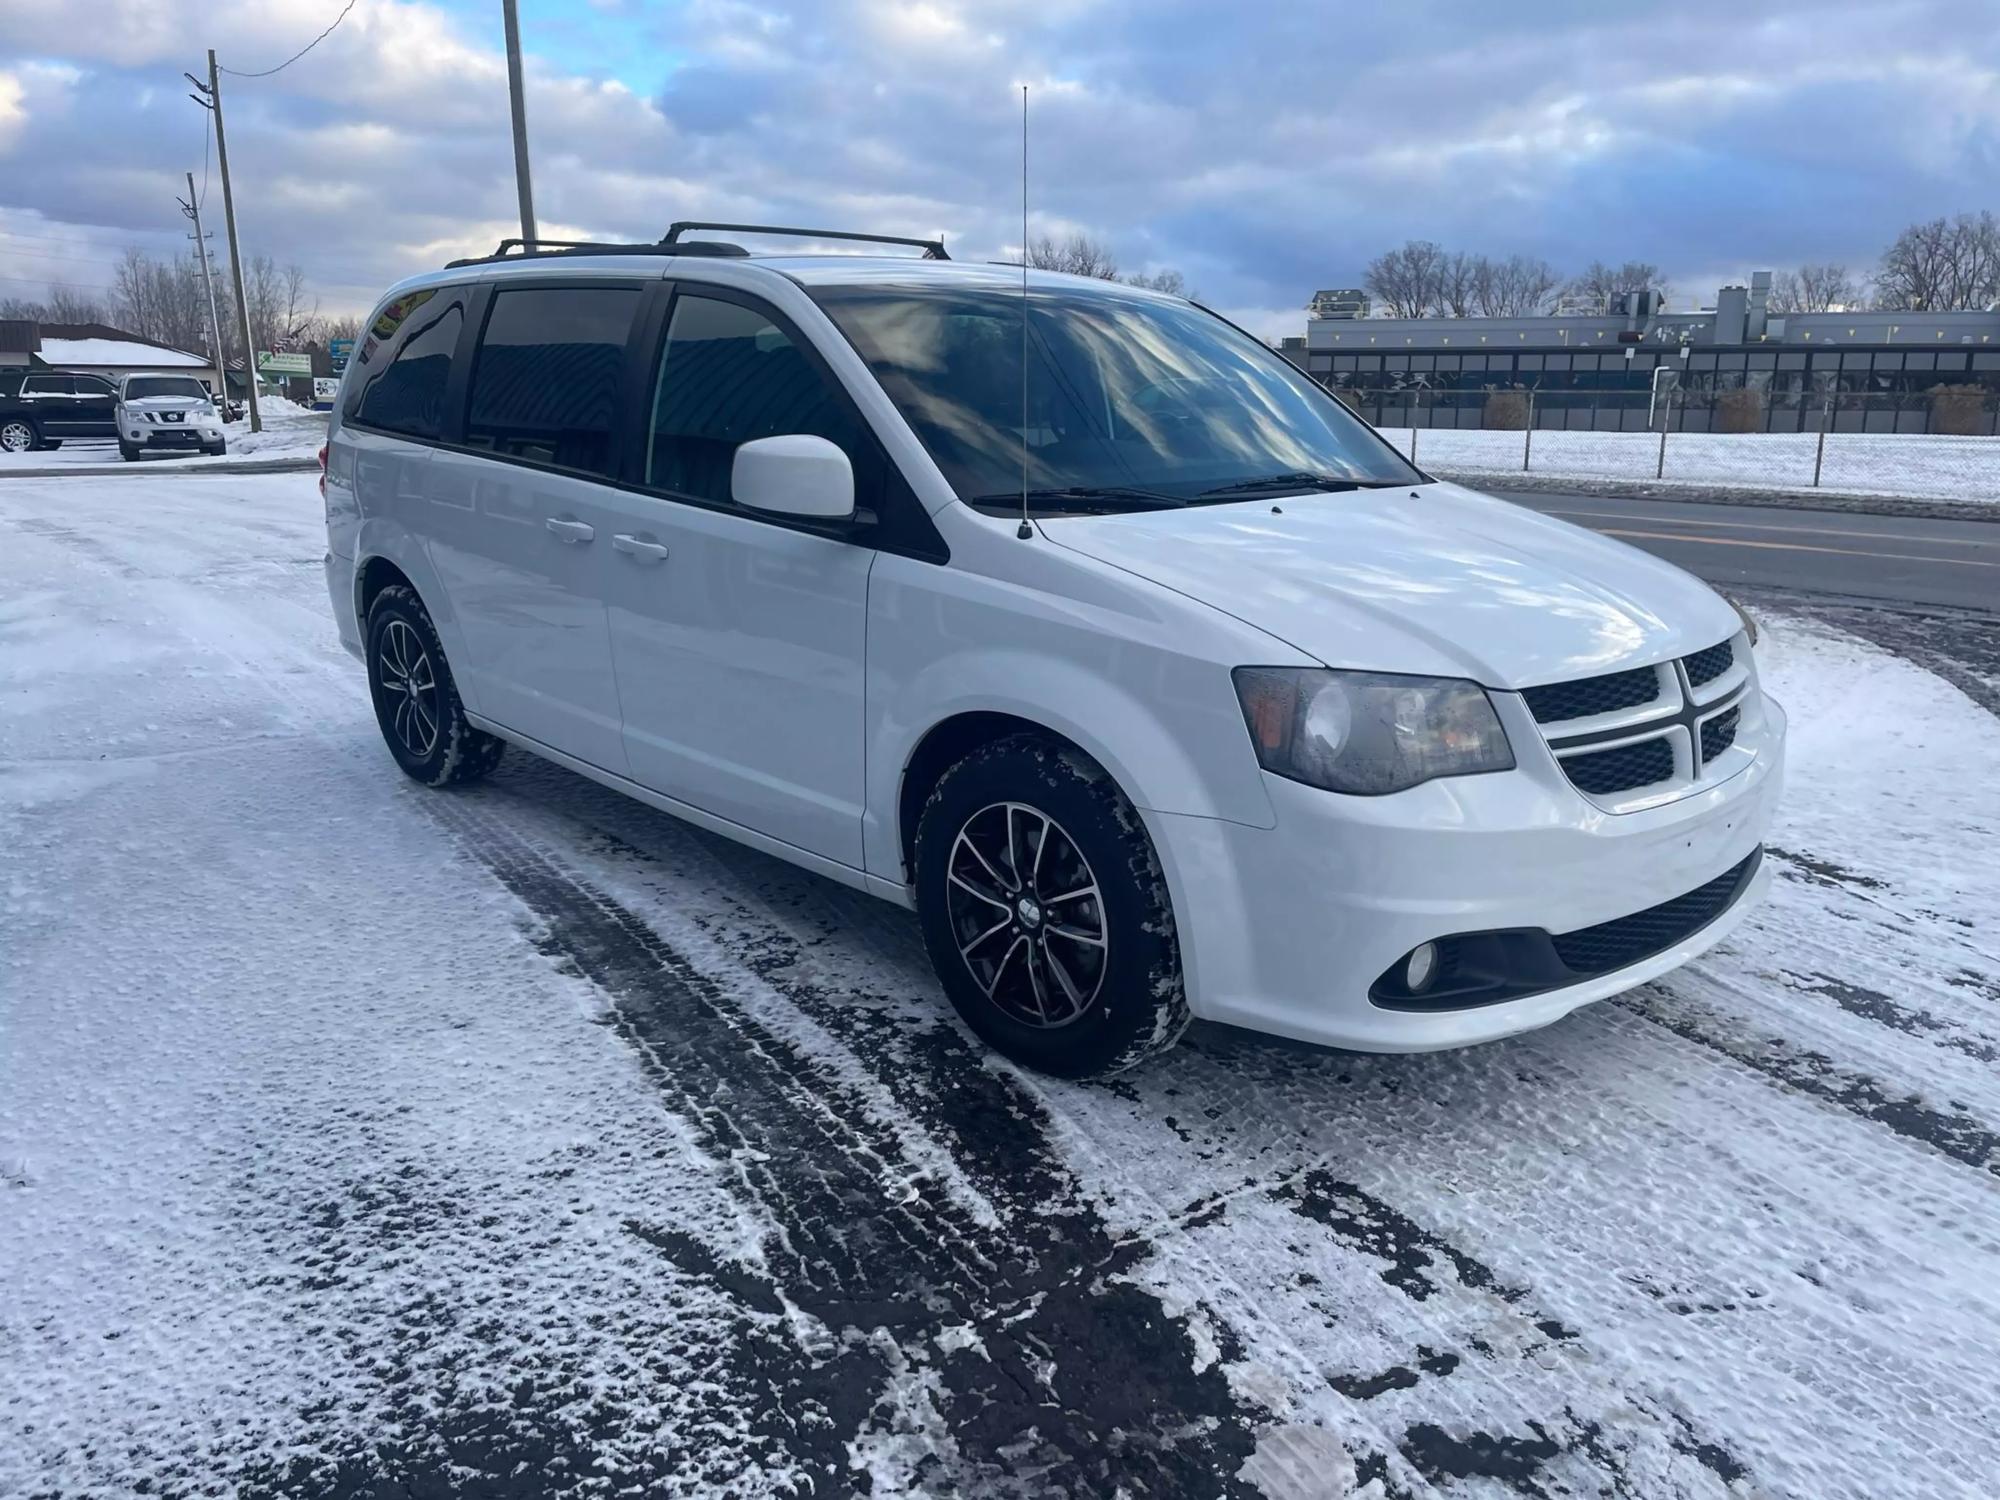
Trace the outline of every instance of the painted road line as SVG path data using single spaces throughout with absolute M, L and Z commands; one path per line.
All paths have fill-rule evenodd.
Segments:
M 1603 528 L 1600 534 L 1635 539 L 1669 540 L 1708 545 L 1744 547 L 1771 550 L 1811 552 L 1878 560 L 1901 560 L 1941 565 L 1972 566 L 2000 569 L 2000 561 L 1932 557 L 1755 540 Z
M 1715 527 L 1806 534 L 1816 536 L 1842 536 L 1937 545 L 1985 548 L 2000 545 L 1990 540 L 1923 536 L 1861 530 L 1677 517 L 1666 520 L 1664 524 Z M 1626 513 L 1566 510 L 1548 510 L 1541 513 L 1563 516 L 1590 517 L 1630 522 L 1638 518 Z

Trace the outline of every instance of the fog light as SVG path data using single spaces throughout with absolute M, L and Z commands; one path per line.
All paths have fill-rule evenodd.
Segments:
M 1427 988 L 1437 971 L 1438 951 L 1435 942 L 1425 942 L 1412 951 L 1406 960 L 1405 971 L 1405 983 L 1411 993 L 1420 993 Z

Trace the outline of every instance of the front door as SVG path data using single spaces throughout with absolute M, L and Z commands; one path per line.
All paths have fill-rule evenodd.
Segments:
M 567 280 L 560 284 L 507 283 L 492 292 L 469 372 L 462 437 L 436 453 L 427 478 L 429 551 L 457 617 L 465 660 L 453 668 L 469 678 L 478 713 L 502 726 L 602 769 L 624 772 L 626 760 L 605 606 L 606 580 L 617 573 L 607 479 L 617 473 L 627 354 L 642 296 L 639 283 Z
M 610 536 L 609 617 L 631 775 L 654 791 L 852 868 L 862 866 L 865 623 L 868 577 L 875 553 L 834 528 L 804 526 L 743 509 L 730 496 L 734 448 L 750 439 L 793 433 L 824 435 L 842 447 L 854 464 L 858 502 L 867 506 L 881 487 L 886 462 L 845 397 L 789 322 L 742 293 L 706 288 L 674 296 L 647 413 L 637 488 L 610 497 L 619 514 Z
M 116 436 L 116 391 L 109 381 L 97 376 L 79 375 L 75 377 L 75 396 L 72 409 L 73 436 L 111 438 Z

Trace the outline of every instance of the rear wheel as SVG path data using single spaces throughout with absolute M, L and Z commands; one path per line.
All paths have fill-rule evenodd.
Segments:
M 38 446 L 39 436 L 33 425 L 24 419 L 16 418 L 0 422 L 0 451 L 19 453 L 31 451 Z
M 968 1025 L 998 1051 L 1030 1067 L 1069 1078 L 1121 1072 L 1172 1046 L 1189 1021 L 1171 903 L 1150 841 L 1129 802 L 1102 769 L 1075 749 L 1030 734 L 982 747 L 945 773 L 924 810 L 917 837 L 917 898 L 927 949 L 947 995 Z
M 367 658 L 370 688 L 381 732 L 393 757 L 408 776 L 432 787 L 474 781 L 488 774 L 500 761 L 505 743 L 473 727 L 467 719 L 434 625 L 415 590 L 403 585 L 390 585 L 377 595 L 368 613 Z

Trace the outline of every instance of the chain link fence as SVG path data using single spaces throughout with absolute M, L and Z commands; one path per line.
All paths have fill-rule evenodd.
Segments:
M 1917 394 L 1828 391 L 1778 393 L 1738 390 L 1589 391 L 1362 389 L 1343 387 L 1335 392 L 1418 464 L 1437 473 L 1507 473 L 1783 491 L 1813 490 L 2000 503 L 2000 393 L 1952 388 Z

